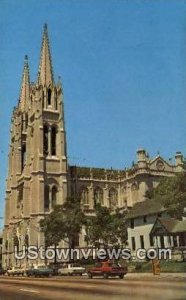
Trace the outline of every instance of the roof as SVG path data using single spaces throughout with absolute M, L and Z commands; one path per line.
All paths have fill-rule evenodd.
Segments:
M 171 218 L 158 218 L 157 220 L 159 221 L 168 232 L 173 232 L 174 227 L 175 228 L 179 221 L 175 219 Z
M 178 220 L 171 218 L 157 218 L 157 219 L 153 227 L 151 232 L 153 233 L 156 228 L 156 224 L 161 224 L 164 229 L 169 233 L 181 233 L 186 232 L 186 220 Z
M 174 228 L 173 227 L 173 232 L 177 233 L 180 232 L 186 232 L 186 220 L 182 220 L 184 221 L 178 221 Z
M 142 201 L 144 202 L 139 202 L 134 205 L 129 212 L 127 216 L 127 219 L 140 217 L 143 216 L 155 214 L 162 212 L 166 210 L 160 202 L 158 201 L 147 199 L 149 200 Z

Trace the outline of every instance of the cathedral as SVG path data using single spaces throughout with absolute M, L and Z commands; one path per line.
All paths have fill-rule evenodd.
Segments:
M 23 245 L 35 245 L 39 247 L 44 244 L 44 238 L 39 226 L 39 221 L 50 213 L 55 205 L 63 204 L 67 196 L 80 196 L 82 208 L 87 215 L 94 214 L 94 204 L 99 202 L 103 206 L 109 207 L 111 211 L 117 208 L 125 209 L 131 207 L 138 202 L 144 201 L 146 192 L 157 186 L 162 176 L 173 176 L 184 169 L 183 155 L 179 152 L 175 153 L 175 163 L 165 160 L 159 155 L 152 159 L 144 149 L 137 150 L 137 161 L 128 169 L 119 170 L 100 168 L 82 167 L 69 165 L 67 155 L 63 91 L 61 81 L 55 82 L 54 79 L 47 26 L 45 24 L 43 34 L 38 74 L 35 83 L 30 82 L 28 56 L 25 57 L 19 101 L 12 114 L 10 136 L 9 160 L 5 204 L 5 222 L 3 234 L 3 266 L 8 267 L 16 264 L 13 252 L 15 244 L 21 249 Z M 80 239 L 80 245 L 85 246 L 85 240 L 82 235 Z

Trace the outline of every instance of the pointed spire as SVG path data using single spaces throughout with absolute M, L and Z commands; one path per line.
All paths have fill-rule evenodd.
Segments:
M 44 27 L 42 43 L 40 60 L 38 76 L 38 78 L 40 81 L 42 85 L 48 85 L 51 83 L 53 83 L 53 77 L 52 64 L 50 51 L 48 33 L 47 28 L 47 24 L 45 24 Z
M 20 98 L 19 101 L 21 110 L 24 110 L 29 99 L 30 85 L 29 67 L 28 62 L 28 57 L 29 56 L 25 55 L 24 64 L 23 74 L 22 78 L 22 82 L 20 94 Z

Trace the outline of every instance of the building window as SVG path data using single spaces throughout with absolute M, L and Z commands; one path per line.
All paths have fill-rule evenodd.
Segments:
M 57 92 L 55 92 L 55 100 L 54 98 L 55 107 L 54 107 L 56 111 L 58 108 L 57 96 Z
M 165 248 L 164 237 L 165 236 L 160 236 L 160 246 L 161 248 Z
M 49 107 L 51 104 L 51 98 L 52 92 L 50 88 L 49 88 L 47 92 L 47 101 Z
M 140 235 L 140 241 L 141 249 L 144 249 L 144 236 L 142 235 Z
M 25 236 L 25 245 L 27 249 L 29 246 L 29 237 L 27 233 Z
M 147 223 L 147 216 L 144 216 L 143 218 L 143 222 L 146 223 Z
M 130 228 L 133 229 L 134 227 L 134 219 L 131 219 L 130 222 Z
M 17 208 L 21 208 L 21 204 L 23 203 L 23 184 L 21 184 L 18 188 L 18 193 L 17 204 Z
M 13 246 L 18 248 L 17 249 L 19 252 L 20 250 L 20 241 L 17 236 L 16 234 L 13 239 Z
M 27 130 L 28 126 L 28 114 L 26 112 L 25 117 L 25 127 Z
M 177 240 L 177 236 L 174 235 L 173 238 L 173 246 L 176 247 L 178 246 Z M 164 248 L 163 246 L 162 248 Z
M 151 247 L 155 246 L 154 245 L 154 240 L 152 235 L 150 235 L 149 238 L 149 242 Z
M 57 188 L 58 187 L 54 186 L 52 188 L 52 206 L 54 209 L 55 204 L 56 206 L 57 200 Z
M 24 143 L 22 144 L 21 153 L 21 170 L 23 171 L 26 161 L 26 143 Z
M 113 209 L 117 206 L 118 198 L 117 190 L 113 188 L 109 190 L 109 206 L 112 210 Z
M 42 105 L 43 109 L 45 106 L 45 102 L 44 99 L 45 101 L 44 96 L 44 91 L 42 91 Z
M 88 205 L 89 204 L 88 193 L 88 189 L 87 188 L 83 188 L 81 192 L 81 203 L 85 205 Z
M 44 209 L 46 212 L 49 211 L 50 206 L 49 191 L 49 186 L 45 186 L 44 191 Z
M 48 126 L 46 125 L 44 125 L 43 136 L 43 149 L 44 155 L 48 155 Z
M 98 189 L 97 187 L 94 191 L 94 205 L 98 204 L 98 203 L 102 205 L 103 205 L 103 190 L 102 189 L 98 187 Z
M 136 246 L 135 237 L 131 237 L 132 246 L 132 250 L 135 251 L 136 250 Z
M 54 157 L 56 154 L 56 128 L 53 126 L 51 130 L 51 153 Z

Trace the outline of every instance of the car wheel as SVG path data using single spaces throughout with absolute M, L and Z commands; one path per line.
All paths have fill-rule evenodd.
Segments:
M 124 278 L 124 274 L 120 274 L 119 277 L 121 279 L 123 279 Z
M 93 277 L 91 273 L 88 273 L 88 278 L 90 279 L 94 278 Z
M 104 279 L 108 279 L 108 274 L 106 273 L 103 274 Z

